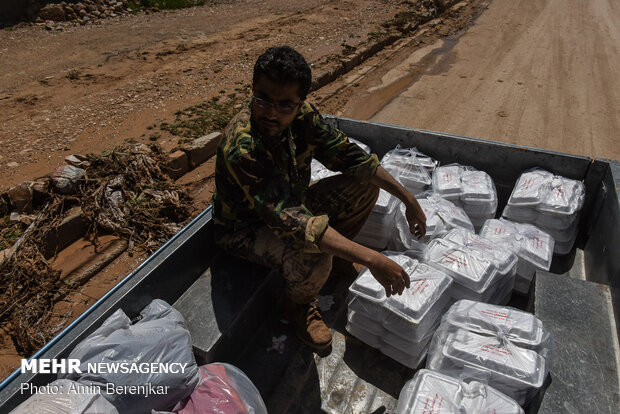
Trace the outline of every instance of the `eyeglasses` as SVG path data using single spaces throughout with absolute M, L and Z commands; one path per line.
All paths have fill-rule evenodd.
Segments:
M 289 114 L 293 113 L 301 102 L 293 103 L 280 104 L 271 102 L 261 98 L 252 95 L 252 99 L 254 103 L 258 108 L 262 110 L 266 110 L 272 107 L 278 112 L 282 114 Z

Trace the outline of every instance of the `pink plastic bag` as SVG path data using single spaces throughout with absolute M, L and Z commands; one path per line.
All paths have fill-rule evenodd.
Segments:
M 173 411 L 179 414 L 239 414 L 243 413 L 254 414 L 268 414 L 265 405 L 258 391 L 249 378 L 239 369 L 229 364 L 223 363 L 212 363 L 200 367 L 201 381 L 187 400 L 177 405 Z

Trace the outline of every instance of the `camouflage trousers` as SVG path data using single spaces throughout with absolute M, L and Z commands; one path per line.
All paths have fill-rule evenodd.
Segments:
M 296 247 L 282 241 L 267 225 L 254 228 L 249 228 L 223 237 L 219 242 L 228 252 L 264 266 L 281 269 L 285 279 L 285 293 L 289 299 L 296 303 L 309 303 L 314 299 L 327 280 L 331 270 L 333 255 L 324 253 L 309 253 L 304 251 L 303 247 Z M 320 180 L 309 187 L 306 197 L 305 205 L 315 215 L 327 214 L 329 218 L 329 225 L 345 237 L 352 239 L 357 235 L 370 213 L 378 198 L 379 188 L 369 183 L 360 183 L 354 178 L 343 175 L 337 175 Z

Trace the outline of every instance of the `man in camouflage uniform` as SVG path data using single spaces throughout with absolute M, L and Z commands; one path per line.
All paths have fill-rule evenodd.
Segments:
M 366 153 L 357 145 L 350 142 L 344 133 L 328 126 L 314 107 L 304 101 L 311 85 L 311 71 L 304 58 L 289 46 L 269 48 L 257 61 L 254 68 L 252 101 L 228 125 L 217 153 L 216 168 L 216 189 L 213 199 L 216 242 L 231 253 L 257 263 L 282 269 L 285 280 L 285 312 L 300 339 L 314 348 L 323 349 L 331 344 L 331 332 L 324 323 L 317 308 L 316 296 L 330 274 L 333 256 L 365 265 L 385 288 L 388 295 L 402 292 L 409 284 L 409 277 L 400 266 L 379 253 L 351 241 L 359 231 L 371 211 L 382 187 L 407 205 L 406 213 L 412 233 L 420 237 L 425 234 L 425 217 L 417 201 L 380 166 L 377 156 Z M 314 157 L 330 169 L 344 172 L 310 185 L 310 164 Z

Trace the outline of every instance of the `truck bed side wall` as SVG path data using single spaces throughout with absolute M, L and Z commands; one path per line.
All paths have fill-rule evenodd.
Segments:
M 595 200 L 593 214 L 594 218 L 590 234 L 584 249 L 585 261 L 585 269 L 588 280 L 609 285 L 611 290 L 616 322 L 620 316 L 620 165 L 617 161 L 597 159 L 594 164 L 598 167 L 596 171 L 602 171 L 602 178 L 599 184 Z
M 159 298 L 173 304 L 211 264 L 218 251 L 213 241 L 212 232 L 211 210 L 208 209 L 190 223 L 185 229 L 174 237 L 148 259 L 113 290 L 89 309 L 90 314 L 81 316 L 73 325 L 68 327 L 40 352 L 34 355 L 38 358 L 60 359 L 68 357 L 71 350 L 97 328 L 117 309 L 122 309 L 131 318 L 137 316 L 141 310 L 155 298 Z M 20 395 L 20 384 L 29 382 L 37 386 L 45 385 L 57 378 L 55 374 L 25 374 L 17 375 L 5 388 L 0 391 L 0 412 L 9 412 L 27 398 L 29 394 Z

